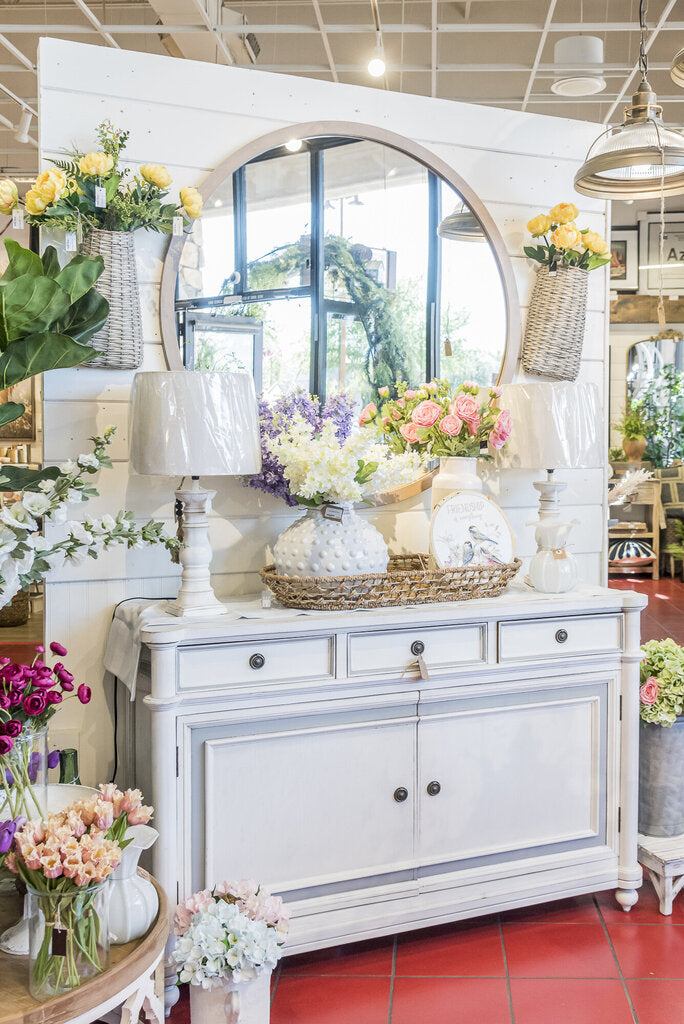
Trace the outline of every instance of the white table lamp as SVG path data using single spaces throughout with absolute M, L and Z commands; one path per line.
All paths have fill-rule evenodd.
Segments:
M 533 382 L 512 384 L 504 387 L 502 407 L 510 409 L 513 419 L 513 434 L 499 455 L 498 464 L 510 468 L 547 470 L 546 480 L 533 482 L 540 495 L 540 510 L 535 532 L 538 549 L 530 564 L 530 579 L 536 589 L 546 592 L 562 592 L 572 589 L 577 579 L 577 566 L 574 558 L 564 547 L 573 522 L 561 522 L 560 492 L 567 486 L 554 478 L 554 470 L 599 467 L 604 463 L 602 419 L 599 391 L 595 384 Z
M 137 473 L 182 478 L 174 497 L 182 506 L 183 545 L 180 552 L 182 568 L 181 584 L 177 599 L 169 604 L 168 610 L 178 616 L 204 616 L 226 613 L 226 607 L 216 598 L 210 582 L 211 548 L 208 535 L 208 515 L 215 492 L 203 489 L 198 481 L 200 476 L 231 476 L 256 473 L 261 469 L 260 439 L 257 404 L 251 375 L 244 373 L 170 371 L 137 373 L 134 381 L 131 438 L 131 462 Z

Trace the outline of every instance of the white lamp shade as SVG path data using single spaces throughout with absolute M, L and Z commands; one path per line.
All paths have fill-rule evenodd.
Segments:
M 499 463 L 511 468 L 538 469 L 589 468 L 603 465 L 603 423 L 598 386 L 591 384 L 533 382 L 504 385 L 501 407 L 510 410 L 513 420 L 513 432 L 505 447 L 500 453 Z
M 247 373 L 171 371 L 137 373 L 134 381 L 131 435 L 131 461 L 137 473 L 172 477 L 251 474 L 261 470 L 260 438 L 257 405 L 252 377 Z

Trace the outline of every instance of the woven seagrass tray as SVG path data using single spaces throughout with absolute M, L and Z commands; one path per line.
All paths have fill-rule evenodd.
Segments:
M 274 565 L 268 565 L 260 571 L 261 578 L 282 605 L 295 608 L 317 610 L 346 610 L 452 601 L 498 596 L 518 572 L 522 564 L 520 560 L 500 566 L 474 566 L 446 569 L 428 568 L 428 556 L 423 553 L 391 556 L 387 572 L 343 576 L 298 578 L 276 574 Z

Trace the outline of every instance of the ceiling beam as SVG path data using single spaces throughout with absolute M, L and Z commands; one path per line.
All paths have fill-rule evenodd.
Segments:
M 224 57 L 229 65 L 235 65 L 235 60 L 232 54 L 218 30 L 222 27 L 213 24 L 204 5 L 201 0 L 191 0 L 193 7 L 199 14 L 206 30 L 210 32 L 213 36 L 217 47 Z M 238 26 L 238 30 L 235 34 L 243 37 L 245 33 L 245 28 L 244 23 Z M 170 29 L 165 26 L 166 32 L 170 34 Z M 177 34 L 174 30 L 173 34 Z
M 537 49 L 526 87 L 521 109 L 525 111 L 531 94 L 536 73 L 540 63 L 546 41 L 550 28 L 557 0 L 549 0 L 544 26 L 541 33 Z
M 101 37 L 106 41 L 108 46 L 115 48 L 120 48 L 118 44 L 110 33 L 104 29 L 101 23 L 85 2 L 85 0 L 73 0 L 78 8 L 90 22 Z
M 29 70 L 35 72 L 36 66 L 31 60 L 8 40 L 5 35 L 0 33 L 0 46 L 2 46 L 18 60 L 25 70 Z
M 329 69 L 334 82 L 338 82 L 339 79 L 333 55 L 321 10 L 319 0 L 312 0 L 313 5 L 323 45 L 329 65 Z
M 648 53 L 654 41 L 662 30 L 671 11 L 677 2 L 677 0 L 668 0 L 655 27 L 645 42 L 645 51 Z M 629 86 L 639 69 L 639 61 L 637 60 L 625 81 L 618 95 L 605 116 L 603 120 L 605 124 L 609 123 L 618 105 L 624 96 Z
M 37 110 L 22 99 L 2 83 L 0 83 L 0 90 L 13 100 L 24 110 L 30 111 L 34 116 L 38 116 Z

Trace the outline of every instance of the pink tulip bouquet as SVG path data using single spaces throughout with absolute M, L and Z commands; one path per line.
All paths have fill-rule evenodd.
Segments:
M 201 986 L 206 989 L 227 981 L 241 982 L 253 979 L 262 968 L 272 971 L 280 957 L 289 926 L 289 912 L 280 897 L 274 896 L 249 878 L 235 882 L 218 883 L 213 889 L 196 892 L 177 907 L 174 922 L 174 932 L 179 938 L 173 954 L 179 969 L 179 982 Z
M 492 458 L 491 451 L 502 449 L 511 434 L 513 425 L 510 411 L 500 409 L 501 388 L 493 386 L 486 389 L 483 398 L 478 383 L 467 381 L 453 389 L 449 381 L 436 379 L 420 385 L 417 389 L 409 388 L 405 382 L 396 382 L 396 398 L 390 399 L 390 387 L 380 387 L 379 393 L 384 402 L 380 410 L 372 403 L 365 407 L 360 416 L 360 425 L 374 428 L 383 434 L 391 450 L 395 452 L 410 450 L 419 452 L 426 459 L 452 456 Z
M 77 686 L 74 677 L 61 660 L 50 666 L 44 661 L 45 647 L 40 644 L 30 665 L 12 662 L 8 657 L 0 657 L 0 813 L 15 821 L 22 816 L 29 817 L 42 816 L 43 812 L 35 787 L 37 779 L 42 778 L 46 767 L 43 761 L 46 755 L 35 748 L 34 739 L 47 725 L 51 718 L 66 700 L 74 698 L 87 705 L 91 699 L 91 688 L 83 682 Z M 50 653 L 59 658 L 67 656 L 67 649 L 60 643 L 50 643 Z M 47 767 L 54 767 L 59 757 L 57 750 L 47 757 Z

